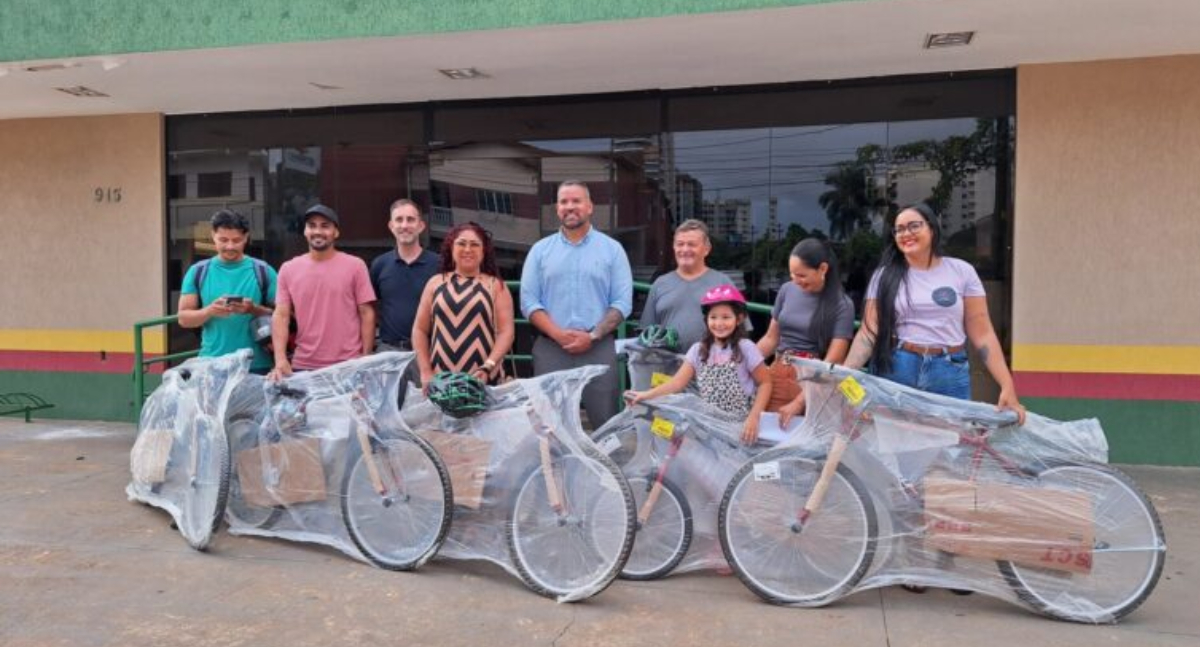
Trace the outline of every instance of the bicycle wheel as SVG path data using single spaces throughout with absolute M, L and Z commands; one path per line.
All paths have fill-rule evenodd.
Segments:
M 263 507 L 251 505 L 244 498 L 236 467 L 232 472 L 226 514 L 231 517 L 230 525 L 243 525 L 255 529 L 267 528 L 273 525 L 282 513 L 282 508 L 278 506 Z M 255 449 L 259 446 L 259 421 L 257 415 L 248 413 L 238 415 L 226 423 L 226 432 L 232 446 L 232 464 L 236 466 L 237 458 L 243 451 Z
M 442 544 L 449 528 L 453 503 L 451 484 L 446 467 L 432 447 L 418 437 L 406 435 L 379 440 L 372 439 L 370 456 L 358 450 L 342 482 L 342 512 L 344 523 L 353 542 L 371 562 L 385 569 L 405 571 L 417 568 L 432 558 Z M 373 461 L 383 492 L 377 491 L 368 462 Z M 357 442 L 352 436 L 351 444 L 357 448 Z
M 665 576 L 674 569 L 683 558 L 690 546 L 693 530 L 691 509 L 682 490 L 671 481 L 664 479 L 662 491 L 646 523 L 637 521 L 633 548 L 620 577 L 632 580 L 651 580 Z M 653 478 L 631 474 L 628 466 L 634 464 L 644 468 L 653 457 L 640 457 L 639 452 L 649 451 L 648 443 L 640 442 L 636 427 L 631 426 L 616 429 L 595 438 L 596 445 L 625 471 L 634 499 L 635 515 L 639 514 L 653 484 Z
M 1095 537 L 1091 572 L 1073 573 L 1038 568 L 1006 561 L 998 562 L 999 569 L 1018 596 L 1041 613 L 1058 619 L 1086 623 L 1115 622 L 1141 605 L 1154 590 L 1164 565 L 1166 546 L 1161 521 L 1152 503 L 1127 475 L 1107 466 L 1082 464 L 1065 464 L 1048 467 L 1037 475 L 1040 485 L 1090 493 L 1094 498 Z
M 619 573 L 629 555 L 634 535 L 633 495 L 614 462 L 599 454 L 592 455 L 558 454 L 552 458 L 553 478 L 562 497 L 562 509 L 558 512 L 551 506 L 545 476 L 539 464 L 525 477 L 515 497 L 506 533 L 511 557 L 518 574 L 529 588 L 542 595 L 572 601 L 592 596 L 606 588 Z
M 194 444 L 189 447 L 197 453 L 195 457 L 187 457 L 183 463 L 185 479 L 181 507 L 181 519 L 177 524 L 181 533 L 192 548 L 202 551 L 206 550 L 225 513 L 230 477 L 230 461 L 227 441 L 207 415 L 197 414 L 193 428 Z
M 693 533 L 692 512 L 680 488 L 664 478 L 662 491 L 645 523 L 635 521 L 636 529 L 633 546 L 629 557 L 620 575 L 623 579 L 638 580 L 653 580 L 669 574 L 681 561 L 689 549 Z M 642 477 L 628 478 L 634 499 L 635 515 L 639 513 L 654 483 L 653 479 Z
M 823 606 L 850 592 L 868 571 L 876 548 L 877 522 L 873 504 L 861 481 L 844 465 L 838 465 L 820 508 L 800 527 L 796 520 L 820 475 L 825 459 L 815 459 L 791 448 L 767 451 L 738 470 L 727 488 L 719 511 L 718 532 L 726 558 L 744 584 L 762 598 L 772 603 L 802 606 Z

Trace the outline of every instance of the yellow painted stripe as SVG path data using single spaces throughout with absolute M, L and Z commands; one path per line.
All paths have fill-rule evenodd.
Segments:
M 125 331 L 83 330 L 11 329 L 0 329 L 0 350 L 76 352 L 94 352 L 133 353 L 134 347 L 132 327 Z M 163 329 L 144 330 L 143 339 L 143 350 L 148 353 L 164 353 L 166 347 Z
M 1015 344 L 1013 351 L 1013 370 L 1018 371 L 1174 375 L 1200 375 L 1200 346 L 1127 346 L 1079 345 Z

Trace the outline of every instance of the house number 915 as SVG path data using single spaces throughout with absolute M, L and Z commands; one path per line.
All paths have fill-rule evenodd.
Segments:
M 119 203 L 122 199 L 122 187 L 96 187 L 93 193 L 95 202 L 100 203 Z

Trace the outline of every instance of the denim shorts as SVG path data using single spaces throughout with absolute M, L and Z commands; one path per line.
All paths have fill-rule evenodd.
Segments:
M 965 350 L 950 354 L 924 355 L 897 348 L 893 353 L 891 372 L 881 373 L 880 377 L 926 392 L 939 394 L 968 401 L 971 396 L 971 386 L 969 361 Z

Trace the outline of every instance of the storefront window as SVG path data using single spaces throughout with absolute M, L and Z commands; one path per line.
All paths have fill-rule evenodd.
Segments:
M 709 263 L 734 277 L 752 300 L 770 304 L 784 280 L 790 247 L 807 235 L 829 238 L 842 260 L 847 290 L 859 305 L 894 213 L 904 204 L 928 200 L 941 214 L 946 252 L 972 262 L 986 283 L 998 332 L 1006 339 L 1011 216 L 1013 78 L 1010 71 L 900 80 L 627 94 L 610 97 L 568 97 L 246 114 L 181 116 L 168 118 L 168 227 L 170 302 L 176 304 L 183 273 L 190 264 L 213 253 L 207 222 L 214 210 L 229 207 L 245 213 L 253 225 L 250 253 L 276 265 L 305 251 L 301 218 L 309 205 L 320 202 L 337 209 L 343 223 L 339 248 L 368 260 L 394 245 L 386 226 L 388 205 L 400 196 L 415 200 L 428 214 L 427 246 L 437 250 L 447 230 L 461 222 L 476 221 L 493 231 L 503 277 L 517 279 L 531 244 L 556 230 L 555 189 L 563 179 L 587 182 L 595 205 L 593 225 L 622 242 L 638 280 L 649 281 L 674 267 L 670 232 L 683 219 L 696 218 L 708 223 L 716 244 Z M 187 333 L 172 341 L 172 351 L 195 345 L 195 337 Z

